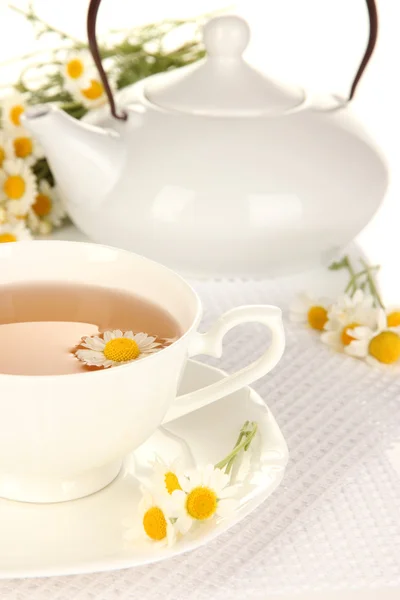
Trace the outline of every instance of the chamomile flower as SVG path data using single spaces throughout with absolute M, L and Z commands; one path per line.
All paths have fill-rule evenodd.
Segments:
M 15 159 L 14 147 L 13 146 L 11 137 L 5 132 L 0 130 L 0 168 L 1 168 L 5 160 Z
M 388 327 L 393 328 L 395 328 L 400 327 L 400 307 L 398 306 L 393 306 L 386 309 L 387 323 Z
M 24 222 L 20 221 L 16 221 L 15 223 L 6 223 L 0 224 L 0 243 L 23 241 L 32 239 L 31 235 Z
M 64 79 L 65 86 L 67 90 L 74 89 L 79 85 L 84 87 L 88 85 L 90 80 L 89 78 L 94 66 L 93 61 L 89 52 L 84 50 L 82 51 L 73 51 L 69 52 L 63 65 L 61 71 L 61 73 Z
M 367 317 L 374 305 L 374 299 L 372 295 L 358 288 L 353 295 L 345 294 L 339 297 L 337 301 L 331 307 L 329 316 L 333 315 L 340 320 L 341 318 L 346 319 L 355 315 L 356 314 L 361 315 L 365 313 Z
M 178 337 L 176 336 L 174 337 L 170 337 L 160 338 L 161 343 L 162 341 L 163 346 L 167 346 L 171 345 L 175 342 L 177 341 Z
M 25 112 L 26 104 L 23 96 L 19 93 L 15 93 L 11 95 L 2 99 L 0 104 L 1 108 L 1 124 L 3 129 L 11 129 L 21 126 L 21 115 Z
M 4 161 L 2 170 L 0 172 L 0 201 L 5 201 L 8 214 L 13 217 L 24 217 L 33 203 L 37 191 L 36 178 L 28 165 L 21 159 L 9 160 Z
M 171 495 L 175 490 L 181 490 L 180 479 L 183 477 L 179 459 L 169 464 L 165 463 L 160 457 L 157 457 L 153 464 L 154 478 L 154 486 L 162 495 L 162 493 Z
M 125 364 L 144 357 L 161 349 L 161 344 L 155 341 L 155 337 L 149 336 L 145 333 L 139 333 L 135 334 L 131 331 L 123 333 L 121 330 L 105 331 L 102 338 L 101 336 L 84 337 L 80 345 L 84 349 L 78 348 L 75 353 L 76 357 L 89 366 L 93 366 L 106 368 Z
M 22 127 L 17 127 L 12 132 L 12 143 L 14 155 L 17 158 L 23 159 L 30 165 L 34 164 L 38 159 L 44 156 L 43 150 L 36 140 Z
M 348 313 L 344 313 L 339 316 L 329 312 L 328 320 L 325 326 L 325 330 L 321 336 L 321 341 L 330 346 L 337 351 L 343 351 L 355 339 L 353 333 L 356 328 L 364 326 L 371 327 L 376 327 L 378 311 L 372 308 L 368 311 L 360 310 L 361 311 L 353 310 Z
M 400 359 L 400 335 L 394 330 L 389 328 L 385 311 L 379 309 L 376 328 L 371 328 L 367 326 L 355 328 L 352 332 L 353 341 L 345 348 L 346 353 L 357 358 L 364 358 L 369 363 L 377 366 L 388 365 L 392 365 Z
M 322 331 L 328 319 L 329 302 L 325 299 L 320 299 L 314 298 L 308 294 L 302 293 L 291 303 L 289 317 L 292 322 L 307 324 L 313 329 L 320 331 Z
M 342 351 L 354 340 L 353 333 L 354 329 L 361 326 L 376 327 L 377 323 L 378 310 L 373 307 L 374 300 L 372 296 L 364 293 L 362 290 L 357 290 L 353 296 L 345 295 L 341 296 L 336 303 L 332 305 L 328 313 L 328 318 L 321 336 L 321 341 L 330 346 L 337 351 Z
M 42 234 L 46 234 L 50 232 L 54 226 L 60 226 L 66 214 L 65 208 L 56 188 L 49 185 L 46 180 L 41 180 L 38 187 L 38 191 L 34 199 L 34 201 L 28 213 L 28 223 L 32 231 Z
M 104 105 L 107 101 L 107 97 L 102 83 L 99 77 L 93 74 L 84 86 L 78 86 L 69 90 L 75 98 L 78 101 L 86 107 L 90 109 Z
M 197 469 L 178 479 L 182 489 L 174 491 L 171 496 L 172 504 L 172 515 L 176 520 L 176 528 L 181 534 L 185 534 L 192 526 L 196 522 L 209 520 L 215 516 L 220 517 L 227 517 L 233 514 L 238 505 L 238 501 L 231 497 L 236 491 L 236 487 L 228 485 L 231 478 L 221 470 L 210 464 L 203 468 Z
M 174 544 L 176 540 L 176 527 L 171 523 L 170 506 L 167 497 L 160 498 L 145 488 L 141 488 L 143 495 L 138 507 L 138 513 L 135 519 L 124 520 L 123 524 L 128 528 L 123 537 L 128 541 L 136 541 L 141 539 L 162 546 L 170 546 Z

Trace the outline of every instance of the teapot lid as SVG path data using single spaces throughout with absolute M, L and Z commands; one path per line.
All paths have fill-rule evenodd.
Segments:
M 216 116 L 253 116 L 265 114 L 279 114 L 295 108 L 304 102 L 305 96 L 303 90 L 290 88 L 268 78 L 244 61 L 242 55 L 248 44 L 250 37 L 250 30 L 246 20 L 234 15 L 224 15 L 212 19 L 203 27 L 203 40 L 208 55 L 205 59 L 194 64 L 169 72 L 149 77 L 144 84 L 144 92 L 147 99 L 153 104 L 165 109 L 194 114 Z

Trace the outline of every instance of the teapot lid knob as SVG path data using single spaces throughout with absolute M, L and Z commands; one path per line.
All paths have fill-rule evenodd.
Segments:
M 250 28 L 245 20 L 235 15 L 224 15 L 212 18 L 203 28 L 203 39 L 207 54 L 206 58 L 191 65 L 172 71 L 151 76 L 143 84 L 145 97 L 154 105 L 171 111 L 194 115 L 241 117 L 271 115 L 278 115 L 301 105 L 305 97 L 303 90 L 288 87 L 270 79 L 247 63 L 242 56 L 250 40 Z
M 206 23 L 203 30 L 203 41 L 209 57 L 234 58 L 239 58 L 245 50 L 250 40 L 250 28 L 245 20 L 235 15 L 224 15 L 213 19 Z

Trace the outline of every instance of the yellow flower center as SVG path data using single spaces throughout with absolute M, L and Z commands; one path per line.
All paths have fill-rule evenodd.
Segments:
M 0 147 L 0 167 L 1 167 L 3 163 L 6 156 L 6 155 L 5 151 L 3 147 Z
M 341 341 L 344 346 L 348 346 L 355 338 L 351 335 L 350 336 L 349 331 L 353 330 L 355 328 L 360 326 L 360 324 L 355 322 L 350 324 L 343 328 L 341 335 Z
M 16 156 L 20 158 L 25 158 L 32 154 L 33 149 L 33 145 L 32 140 L 28 137 L 20 137 L 14 139 L 14 148 Z
M 143 517 L 143 526 L 144 530 L 148 537 L 153 540 L 158 541 L 162 540 L 166 537 L 167 533 L 167 524 L 165 516 L 163 512 L 159 507 L 154 506 L 147 510 Z
M 307 317 L 308 321 L 311 328 L 322 331 L 328 319 L 327 311 L 324 307 L 320 306 L 313 306 L 309 309 Z
M 17 240 L 16 236 L 10 233 L 3 233 L 5 234 L 0 234 L 0 243 L 14 242 L 18 241 Z
M 21 124 L 20 119 L 21 115 L 24 111 L 24 107 L 21 105 L 16 105 L 11 108 L 11 109 L 9 113 L 9 116 L 12 123 L 16 126 L 20 126 Z
M 213 490 L 204 486 L 200 486 L 193 489 L 188 495 L 186 501 L 186 508 L 187 512 L 193 519 L 202 520 L 208 519 L 215 514 L 217 507 L 217 496 Z
M 35 202 L 32 207 L 32 208 L 36 215 L 40 217 L 44 217 L 48 215 L 51 211 L 52 207 L 52 202 L 51 198 L 47 195 L 43 194 L 38 194 L 35 198 Z
M 17 174 L 13 176 L 9 176 L 6 180 L 3 187 L 5 193 L 7 197 L 14 200 L 19 199 L 24 195 L 26 186 L 23 178 Z
M 400 337 L 395 333 L 391 331 L 383 331 L 372 339 L 369 344 L 369 354 L 381 363 L 388 364 L 394 364 L 400 357 Z
M 400 312 L 398 311 L 393 311 L 387 315 L 387 321 L 388 327 L 396 327 L 400 326 Z M 0 157 L 1 155 L 1 148 L 0 150 Z
M 121 362 L 130 361 L 136 359 L 141 353 L 138 344 L 134 340 L 127 338 L 115 338 L 106 343 L 104 350 L 104 354 L 106 358 L 115 362 Z
M 71 59 L 67 64 L 66 70 L 70 78 L 74 79 L 78 79 L 83 73 L 84 69 L 82 61 L 78 59 Z
M 84 89 L 82 89 L 82 93 L 87 99 L 91 100 L 95 100 L 99 98 L 103 95 L 104 89 L 102 83 L 96 80 L 91 80 L 90 85 L 90 86 Z
M 171 494 L 176 490 L 180 490 L 182 489 L 179 483 L 179 481 L 175 473 L 171 472 L 167 472 L 164 479 L 166 488 L 169 494 Z

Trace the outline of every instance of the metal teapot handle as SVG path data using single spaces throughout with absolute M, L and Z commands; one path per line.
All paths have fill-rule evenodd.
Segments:
M 359 83 L 370 60 L 376 45 L 378 30 L 378 15 L 375 0 L 366 0 L 369 20 L 369 36 L 367 46 L 364 55 L 351 85 L 348 101 L 352 101 Z
M 90 0 L 87 16 L 87 31 L 89 48 L 98 71 L 106 93 L 110 106 L 111 113 L 114 118 L 121 120 L 127 120 L 127 113 L 123 110 L 119 115 L 116 109 L 116 105 L 111 88 L 109 84 L 107 76 L 103 67 L 97 42 L 96 35 L 96 23 L 98 11 L 101 0 Z M 369 20 L 369 37 L 367 46 L 362 60 L 355 76 L 353 80 L 348 98 L 348 102 L 352 100 L 354 96 L 359 83 L 373 53 L 376 44 L 378 31 L 378 18 L 376 4 L 375 0 L 366 0 Z
M 118 115 L 114 98 L 107 76 L 103 67 L 96 37 L 96 23 L 98 11 L 101 1 L 102 0 L 91 0 L 89 4 L 87 16 L 87 31 L 89 48 L 98 71 L 109 102 L 112 116 L 117 119 L 125 121 L 128 116 L 124 110 Z

